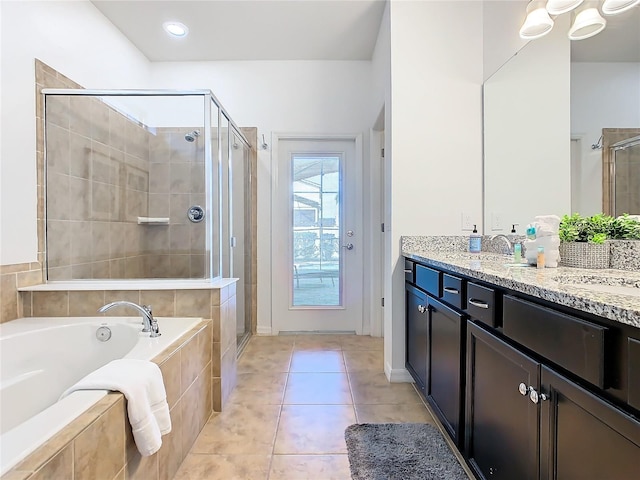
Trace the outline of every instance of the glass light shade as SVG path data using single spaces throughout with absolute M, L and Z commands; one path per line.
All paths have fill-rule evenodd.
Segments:
M 640 4 L 640 0 L 605 0 L 602 6 L 602 12 L 606 15 L 613 15 L 621 13 L 626 11 L 630 9 L 639 4 Z
M 592 37 L 601 32 L 606 27 L 606 21 L 600 14 L 596 7 L 588 7 L 578 12 L 570 29 L 568 35 L 569 39 L 574 40 L 580 40 Z
M 177 37 L 184 37 L 188 34 L 189 30 L 187 26 L 179 22 L 171 21 L 163 23 L 163 28 L 166 32 L 172 36 Z
M 546 5 L 546 9 L 550 15 L 560 15 L 568 12 L 578 7 L 584 0 L 548 0 Z
M 554 22 L 549 15 L 542 2 L 536 2 L 532 1 L 527 8 L 527 16 L 519 32 L 521 38 L 529 40 L 539 38 L 550 32 L 554 24 Z

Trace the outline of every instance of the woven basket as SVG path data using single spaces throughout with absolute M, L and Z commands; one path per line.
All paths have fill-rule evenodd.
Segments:
M 584 242 L 561 242 L 559 249 L 561 258 L 560 265 L 562 266 L 591 269 L 602 269 L 609 268 L 610 264 L 610 245 L 608 241 L 601 244 L 596 244 Z

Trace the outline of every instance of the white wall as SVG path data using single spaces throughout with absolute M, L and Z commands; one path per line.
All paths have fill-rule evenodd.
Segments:
M 0 174 L 0 264 L 4 265 L 37 261 L 36 174 L 35 76 L 34 59 L 38 58 L 66 76 L 88 88 L 145 88 L 148 76 L 148 60 L 88 1 L 61 2 L 35 1 L 3 1 L 1 20 L 1 87 L 0 96 L 2 104 L 1 121 Z
M 365 287 L 369 289 L 372 300 L 369 313 L 365 304 L 364 314 L 370 316 L 372 324 L 372 335 L 381 336 L 385 334 L 384 309 L 377 299 L 384 296 L 386 291 L 390 291 L 391 283 L 387 276 L 388 262 L 385 256 L 385 240 L 390 235 L 388 227 L 383 235 L 379 226 L 383 222 L 387 228 L 390 224 L 390 203 L 385 201 L 385 191 L 390 191 L 391 187 L 384 174 L 384 163 L 388 164 L 392 161 L 391 140 L 391 68 L 390 9 L 388 1 L 385 8 L 372 58 L 372 95 L 370 116 L 372 129 L 371 142 L 371 153 L 369 162 L 365 162 L 365 178 L 369 179 L 368 199 L 365 195 L 365 205 L 370 205 L 369 228 L 373 240 L 368 263 L 371 268 L 370 275 L 364 278 L 369 280 Z M 385 356 L 390 356 L 391 345 L 385 343 Z M 381 160 L 379 151 L 385 146 L 385 158 Z
M 391 231 L 387 239 L 387 250 L 390 272 L 386 275 L 392 278 L 391 292 L 385 292 L 385 298 L 392 299 L 385 307 L 385 344 L 392 342 L 392 354 L 385 359 L 387 374 L 392 379 L 406 377 L 404 338 L 404 266 L 400 248 L 400 236 L 405 235 L 461 235 L 461 213 L 468 212 L 480 228 L 482 216 L 482 139 L 481 92 L 483 64 L 482 59 L 482 2 L 467 1 L 439 2 L 391 2 L 391 74 L 392 78 L 391 147 L 394 156 L 386 174 L 391 184 L 390 195 Z
M 572 210 L 583 215 L 592 215 L 602 211 L 602 150 L 592 150 L 591 145 L 597 143 L 603 128 L 636 128 L 640 126 L 640 63 L 571 63 L 571 138 L 581 138 L 581 160 L 578 171 L 572 172 L 572 179 L 579 187 L 578 205 L 572 205 Z
M 318 134 L 365 133 L 364 145 L 368 146 L 368 130 L 372 124 L 369 117 L 371 94 L 371 62 L 365 61 L 238 61 L 234 62 L 207 62 L 153 63 L 151 70 L 152 88 L 210 88 L 238 126 L 258 127 L 259 142 L 264 133 L 266 142 L 271 145 L 271 133 L 313 133 Z M 271 158 L 269 150 L 258 150 L 258 273 L 258 333 L 270 333 L 271 329 Z M 365 152 L 365 159 L 368 155 L 368 147 Z

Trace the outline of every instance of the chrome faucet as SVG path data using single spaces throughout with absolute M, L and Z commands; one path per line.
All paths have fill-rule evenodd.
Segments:
M 115 301 L 101 307 L 98 311 L 99 313 L 103 313 L 112 308 L 118 306 L 129 306 L 135 308 L 141 314 L 143 322 L 143 327 L 142 332 L 150 332 L 150 337 L 153 338 L 160 336 L 159 326 L 157 321 L 153 316 L 151 306 L 143 305 L 142 306 L 132 302 L 126 301 Z
M 490 237 L 489 240 L 492 241 L 495 239 L 502 238 L 507 244 L 508 245 L 507 250 L 507 254 L 512 255 L 514 250 L 513 248 L 515 243 L 518 243 L 516 242 L 512 242 L 506 235 L 502 234 L 498 234 Z

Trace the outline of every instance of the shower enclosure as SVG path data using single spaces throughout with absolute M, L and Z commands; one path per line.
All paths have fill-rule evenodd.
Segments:
M 634 214 L 640 214 L 640 135 L 617 142 L 610 147 L 612 160 L 611 167 L 612 190 L 614 194 L 610 196 L 612 202 L 611 207 L 614 216 L 618 216 L 625 213 Z
M 602 128 L 602 211 L 608 215 L 617 216 L 627 213 L 636 215 L 640 214 L 640 128 Z
M 101 279 L 214 279 L 222 277 L 239 277 L 237 294 L 238 304 L 238 331 L 241 336 L 249 332 L 251 323 L 245 314 L 244 303 L 251 305 L 251 290 L 243 287 L 251 282 L 251 236 L 245 233 L 252 203 L 246 199 L 251 183 L 249 164 L 250 144 L 210 90 L 168 91 L 44 89 L 45 169 L 45 269 L 47 281 Z

